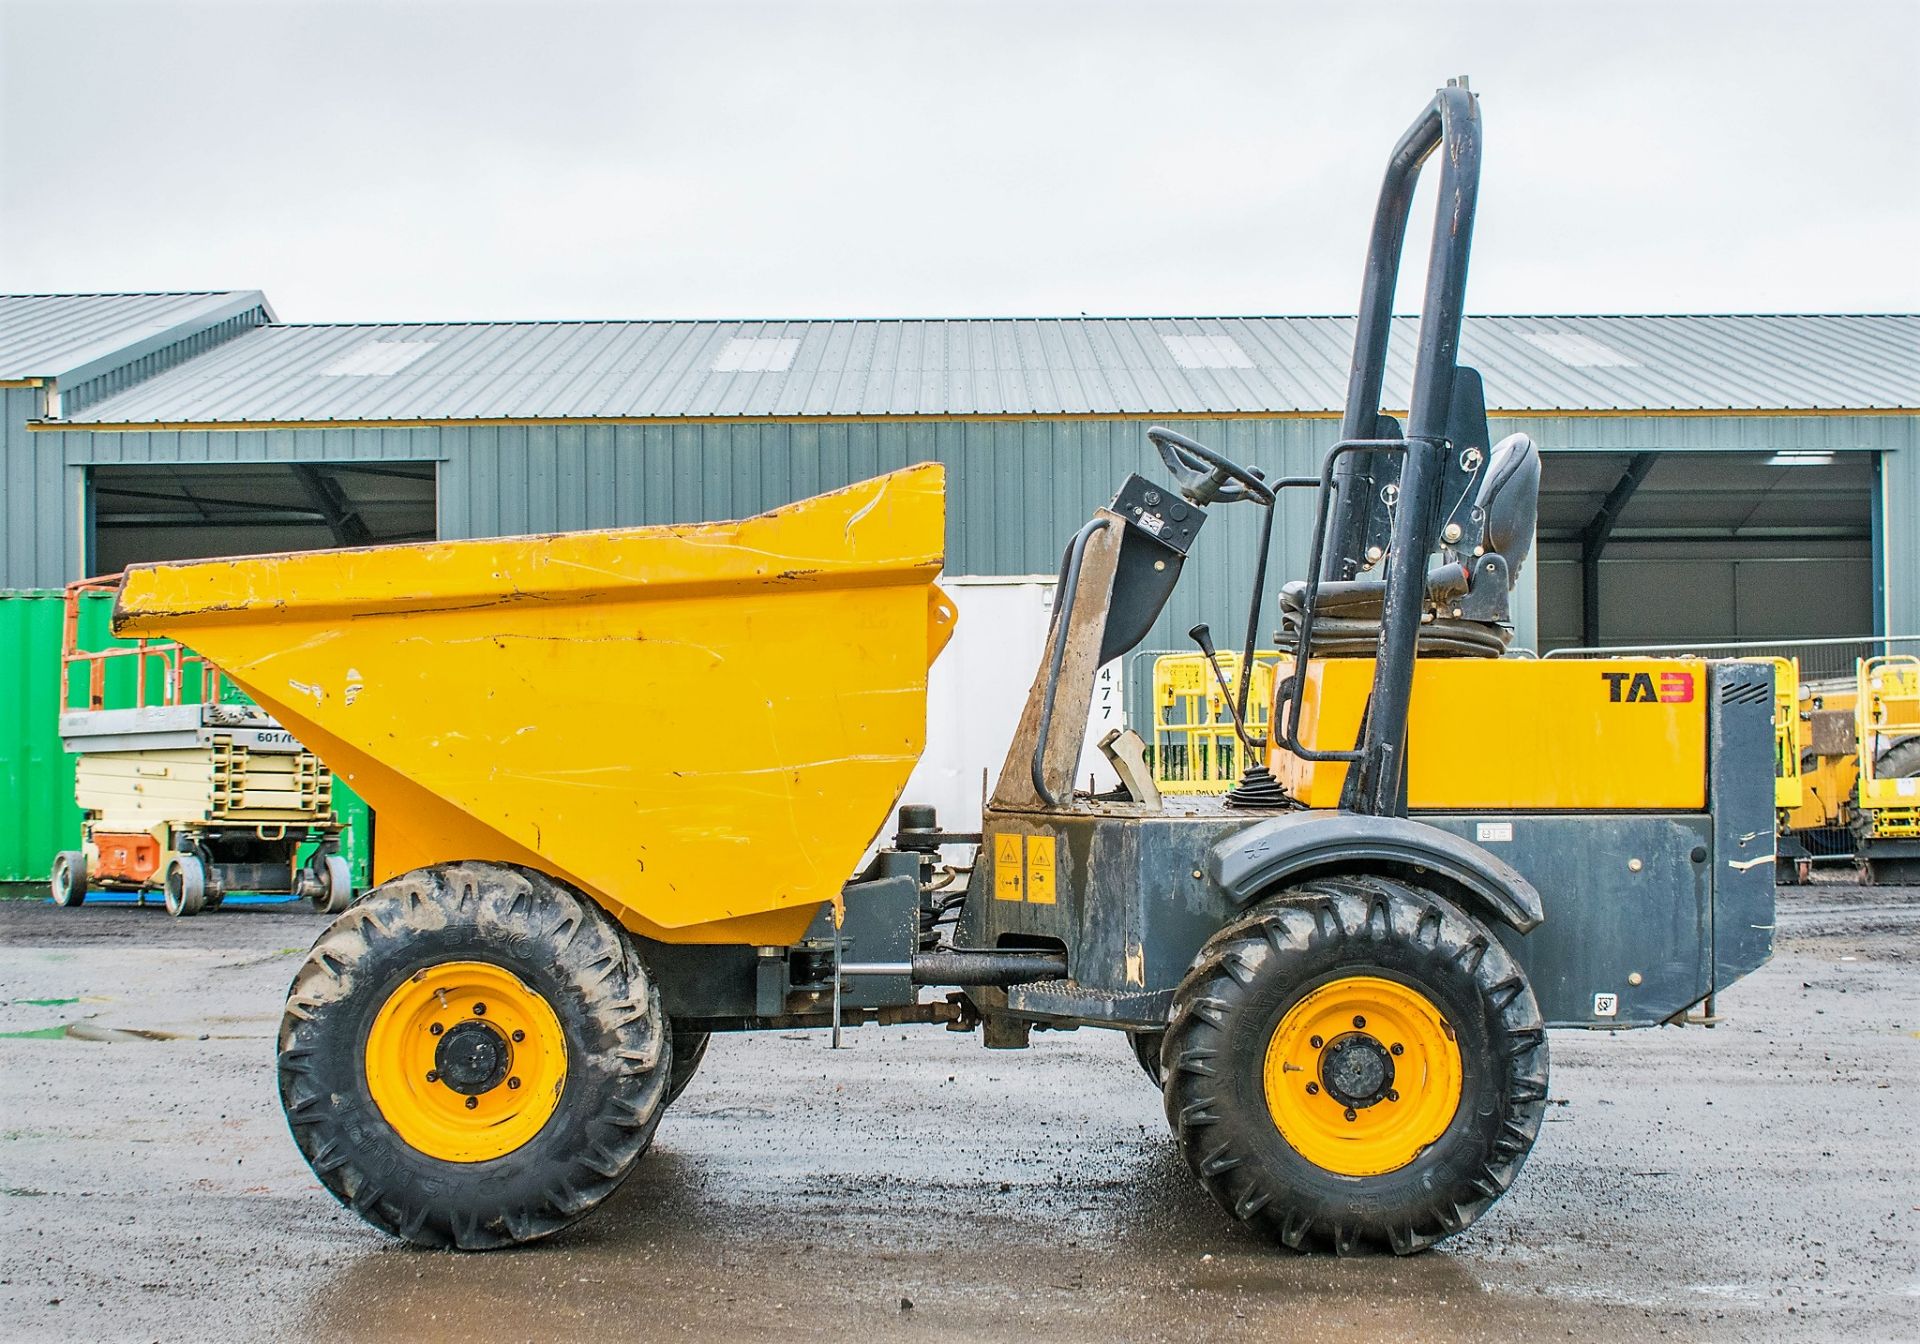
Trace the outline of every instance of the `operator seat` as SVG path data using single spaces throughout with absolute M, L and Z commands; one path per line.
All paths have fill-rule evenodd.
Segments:
M 1479 515 L 1478 542 L 1471 529 L 1453 546 L 1443 547 L 1444 561 L 1430 570 L 1419 647 L 1421 655 L 1498 657 L 1513 637 L 1507 599 L 1532 546 L 1537 519 L 1540 472 L 1539 452 L 1528 435 L 1516 432 L 1494 447 L 1475 499 Z M 1318 591 L 1313 653 L 1322 656 L 1373 656 L 1384 603 L 1385 580 L 1371 576 L 1352 580 L 1323 582 Z M 1307 584 L 1296 579 L 1280 589 L 1283 637 L 1292 637 L 1298 630 Z

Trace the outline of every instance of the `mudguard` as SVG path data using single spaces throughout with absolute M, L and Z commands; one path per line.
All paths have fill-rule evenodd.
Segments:
M 1437 878 L 1474 911 L 1526 934 L 1545 918 L 1539 893 L 1517 870 L 1479 846 L 1431 826 L 1408 819 L 1316 811 L 1276 817 L 1228 835 L 1214 844 L 1208 858 L 1209 877 L 1238 904 L 1248 904 L 1284 881 L 1321 872 L 1375 868 L 1403 872 L 1415 878 Z

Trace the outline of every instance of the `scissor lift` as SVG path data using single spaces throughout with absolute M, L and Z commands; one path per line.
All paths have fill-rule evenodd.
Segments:
M 162 893 L 168 913 L 179 917 L 218 907 L 231 891 L 298 894 L 329 914 L 346 910 L 352 896 L 349 868 L 337 852 L 341 824 L 333 811 L 331 771 L 266 712 L 243 699 L 216 669 L 173 640 L 94 641 L 84 636 L 82 613 L 90 596 L 117 590 L 119 575 L 69 585 L 64 618 L 61 733 L 64 747 L 76 756 L 76 799 L 83 812 L 82 848 L 56 855 L 50 884 L 55 904 L 77 907 L 92 889 Z M 315 847 L 306 865 L 299 862 L 299 850 L 311 842 Z

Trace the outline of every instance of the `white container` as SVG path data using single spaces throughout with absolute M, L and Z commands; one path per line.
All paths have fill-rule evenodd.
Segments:
M 1053 610 L 1055 577 L 1041 576 L 942 576 L 940 583 L 960 612 L 954 637 L 930 671 L 927 748 L 902 794 L 901 802 L 933 804 L 943 830 L 974 831 L 981 827 L 983 793 L 992 794 L 1045 647 Z M 1100 670 L 1074 786 L 1102 791 L 1117 787 L 1117 777 L 1096 744 L 1107 731 L 1125 726 L 1121 659 Z

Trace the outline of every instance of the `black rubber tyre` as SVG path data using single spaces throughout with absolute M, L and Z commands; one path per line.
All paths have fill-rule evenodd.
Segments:
M 207 898 L 205 865 L 193 855 L 180 855 L 169 862 L 163 875 L 164 904 L 169 915 L 179 918 L 196 916 L 203 910 Z
M 1135 1057 L 1144 1073 L 1157 1089 L 1164 1089 L 1164 1073 L 1162 1065 L 1162 1047 L 1167 1035 L 1164 1030 L 1154 1031 L 1132 1031 L 1128 1033 L 1128 1038 Z
M 1920 776 L 1920 737 L 1910 737 L 1894 744 L 1875 759 L 1875 774 L 1878 779 L 1900 779 Z
M 62 851 L 55 856 L 49 881 L 51 897 L 56 906 L 72 908 L 84 904 L 88 891 L 87 870 L 85 856 L 81 851 Z
M 680 1096 L 692 1079 L 704 1057 L 710 1041 L 710 1033 L 691 1031 L 673 1031 L 672 1036 L 672 1057 L 669 1084 L 664 1104 L 671 1105 Z
M 1382 877 L 1353 876 L 1312 880 L 1258 905 L 1208 942 L 1177 992 L 1166 1050 L 1168 1119 L 1189 1162 L 1215 1200 L 1247 1227 L 1290 1248 L 1350 1253 L 1383 1246 L 1403 1255 L 1421 1250 L 1473 1223 L 1512 1184 L 1536 1138 L 1547 1098 L 1548 1051 L 1542 1017 L 1524 975 L 1498 941 L 1476 920 L 1439 895 Z M 1461 1059 L 1461 1094 L 1445 1130 L 1405 1165 L 1381 1175 L 1347 1176 L 1310 1162 L 1283 1136 L 1268 1104 L 1264 1080 L 1268 1044 L 1289 1010 L 1320 985 L 1350 976 L 1378 977 L 1417 990 L 1440 1012 Z
M 314 908 L 321 913 L 336 915 L 345 912 L 352 903 L 352 886 L 350 870 L 345 860 L 337 854 L 318 855 L 311 866 L 320 886 L 309 899 Z
M 416 870 L 372 889 L 323 933 L 293 981 L 279 1036 L 279 1090 L 295 1141 L 318 1178 L 337 1199 L 379 1229 L 421 1246 L 487 1249 L 543 1239 L 581 1218 L 619 1187 L 647 1146 L 662 1113 L 672 1067 L 670 1034 L 657 990 L 625 932 L 586 897 L 536 870 L 464 861 Z M 388 1123 L 368 1087 L 367 1042 L 374 1020 L 395 990 L 417 973 L 441 962 L 481 961 L 504 968 L 540 997 L 557 1019 L 566 1047 L 566 1069 L 555 1108 L 534 1135 L 506 1154 L 482 1161 L 442 1160 L 414 1148 Z

